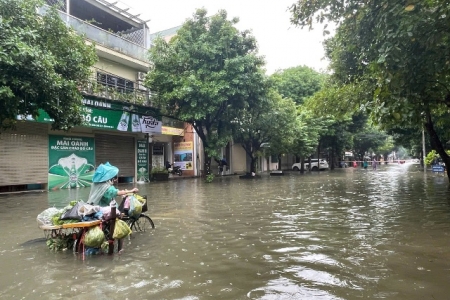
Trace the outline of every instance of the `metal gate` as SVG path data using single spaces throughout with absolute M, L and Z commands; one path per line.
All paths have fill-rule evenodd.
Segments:
M 9 130 L 0 132 L 0 186 L 20 185 L 31 184 L 46 184 L 48 181 L 48 125 L 35 122 L 18 123 L 16 130 Z
M 132 137 L 104 134 L 95 134 L 95 147 L 96 165 L 107 162 L 119 168 L 119 177 L 135 177 L 135 142 L 134 137 Z

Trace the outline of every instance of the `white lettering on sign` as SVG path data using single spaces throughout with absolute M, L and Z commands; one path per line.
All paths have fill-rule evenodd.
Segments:
M 93 100 L 89 99 L 83 99 L 83 104 L 88 105 L 90 105 L 94 106 L 99 107 L 111 108 L 111 103 L 106 102 L 102 101 Z

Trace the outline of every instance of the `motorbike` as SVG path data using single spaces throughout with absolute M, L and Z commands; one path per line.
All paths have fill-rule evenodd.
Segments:
M 182 170 L 180 166 L 173 166 L 169 168 L 168 169 L 169 174 L 177 174 L 178 176 L 182 176 Z

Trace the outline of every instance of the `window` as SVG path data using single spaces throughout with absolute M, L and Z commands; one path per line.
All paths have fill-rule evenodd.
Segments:
M 134 82 L 120 77 L 109 74 L 98 72 L 97 73 L 97 82 L 108 87 L 110 87 L 115 88 L 118 92 L 123 93 L 132 93 L 134 90 Z

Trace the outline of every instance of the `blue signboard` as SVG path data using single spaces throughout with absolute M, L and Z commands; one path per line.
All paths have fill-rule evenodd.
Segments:
M 444 166 L 440 165 L 432 165 L 432 172 L 444 172 L 445 168 L 444 170 Z

